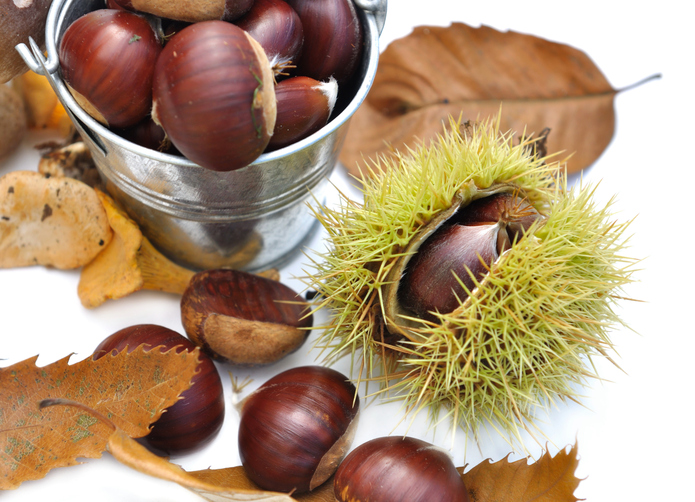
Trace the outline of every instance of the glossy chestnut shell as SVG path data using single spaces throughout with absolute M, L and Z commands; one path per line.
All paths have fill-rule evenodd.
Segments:
M 325 81 L 332 76 L 342 85 L 354 74 L 361 58 L 363 43 L 363 29 L 352 0 L 287 0 L 288 4 L 298 13 L 304 32 L 304 43 L 301 56 L 297 62 L 296 74 L 310 77 L 320 81 Z
M 295 351 L 305 342 L 313 322 L 307 303 L 293 290 L 280 282 L 246 272 L 229 269 L 217 269 L 197 273 L 191 279 L 181 298 L 181 311 L 182 323 L 188 336 L 209 355 L 218 360 L 245 366 L 267 365 L 275 362 Z
M 408 263 L 398 288 L 398 297 L 402 306 L 424 319 L 435 321 L 432 312 L 448 313 L 453 311 L 486 276 L 495 262 L 505 250 L 510 248 L 541 216 L 527 201 L 512 192 L 501 192 L 477 199 L 461 209 L 445 222 L 423 242 Z
M 190 22 L 197 22 L 209 20 L 216 20 L 233 21 L 249 11 L 255 0 L 210 0 L 206 1 L 194 0 L 106 0 L 128 10 L 143 12 L 165 18 Z
M 192 379 L 192 386 L 180 394 L 180 400 L 168 408 L 153 425 L 150 433 L 140 440 L 155 452 L 170 455 L 180 455 L 198 449 L 212 440 L 219 431 L 224 421 L 225 407 L 222 383 L 215 365 L 209 357 L 201 353 L 197 372 Z M 196 347 L 189 340 L 175 331 L 158 325 L 142 324 L 128 327 L 114 333 L 102 341 L 95 350 L 93 357 L 96 360 L 110 353 L 117 353 L 127 348 L 130 353 L 141 344 L 147 344 L 152 348 L 161 346 L 163 351 L 178 347 L 178 353 L 182 350 L 192 351 Z
M 133 143 L 153 150 L 171 153 L 172 148 L 163 129 L 153 121 L 151 117 L 146 117 L 145 119 L 130 127 L 121 129 L 115 129 L 112 131 L 125 139 Z
M 127 2 L 123 0 L 117 1 L 119 0 L 106 0 L 106 7 L 109 9 L 124 10 L 128 10 L 133 11 L 132 7 L 127 8 L 123 5 L 120 4 L 128 4 L 129 0 Z
M 206 168 L 216 171 L 230 171 L 244 167 L 254 161 L 266 147 L 274 127 L 276 114 L 273 76 L 266 56 L 259 44 L 238 26 L 222 21 L 206 21 L 192 24 L 175 34 L 167 43 L 157 61 L 153 85 L 153 118 L 161 125 L 176 148 L 188 159 Z
M 338 85 L 335 79 L 331 78 L 328 82 L 320 82 L 308 77 L 299 76 L 282 80 L 276 85 L 277 111 L 277 117 L 273 135 L 268 143 L 268 150 L 274 150 L 287 146 L 307 137 L 317 131 L 327 123 L 335 106 L 338 92 Z
M 239 451 L 243 466 L 249 478 L 262 488 L 275 491 L 300 493 L 312 490 L 328 479 L 334 472 L 350 446 L 357 423 L 359 403 L 355 388 L 343 374 L 332 369 L 318 366 L 307 366 L 290 369 L 272 378 L 243 401 L 239 431 Z
M 355 448 L 343 461 L 337 471 L 334 480 L 334 493 L 338 502 L 368 501 L 373 502 L 469 502 L 468 492 L 459 473 L 446 452 L 424 441 L 415 438 L 414 437 L 382 437 L 371 440 Z
M 250 11 L 234 23 L 250 34 L 264 49 L 272 66 L 282 66 L 291 62 L 295 63 L 302 49 L 304 38 L 302 24 L 297 13 L 283 0 L 255 0 L 254 4 Z
M 111 127 L 120 128 L 128 127 L 142 120 L 150 113 L 152 105 L 152 84 L 155 63 L 161 51 L 161 45 L 148 21 L 142 16 L 122 10 L 102 9 L 88 13 L 74 21 L 65 32 L 60 42 L 59 57 L 63 77 L 75 99 L 86 112 L 101 122 Z

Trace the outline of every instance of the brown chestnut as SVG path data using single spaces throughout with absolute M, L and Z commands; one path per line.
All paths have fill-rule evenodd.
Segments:
M 349 453 L 337 470 L 334 480 L 334 494 L 338 502 L 368 501 L 373 502 L 394 502 L 398 501 L 419 502 L 469 502 L 468 492 L 460 475 L 447 452 L 424 441 L 407 436 L 405 437 L 382 437 L 371 440 L 359 446 Z
M 301 56 L 297 62 L 296 74 L 307 76 L 323 82 L 332 76 L 341 84 L 345 83 L 355 71 L 361 58 L 363 42 L 363 29 L 352 0 L 287 0 L 288 4 L 298 13 L 304 32 L 304 43 Z
M 274 150 L 287 146 L 307 137 L 317 131 L 328 122 L 336 102 L 338 90 L 338 85 L 335 79 L 331 77 L 328 82 L 320 82 L 310 78 L 301 76 L 287 79 L 278 83 L 275 90 L 277 101 L 277 118 L 273 134 L 268 145 L 268 150 Z
M 59 57 L 63 77 L 74 98 L 86 112 L 99 121 L 111 127 L 120 128 L 128 127 L 144 119 L 150 112 L 152 105 L 152 87 L 154 66 L 162 48 L 149 22 L 143 17 L 131 12 L 109 9 L 100 9 L 86 14 L 76 20 L 67 28 L 60 42 Z
M 163 129 L 153 121 L 151 117 L 146 117 L 145 119 L 130 127 L 121 129 L 113 129 L 114 132 L 123 138 L 137 145 L 154 150 L 165 152 L 169 152 L 172 150 L 171 145 Z
M 476 200 L 461 210 L 425 240 L 409 262 L 398 289 L 398 298 L 402 306 L 424 319 L 436 320 L 432 312 L 447 313 L 453 311 L 488 273 L 493 264 L 505 250 L 511 247 L 541 215 L 526 201 L 512 193 L 499 193 Z
M 230 171 L 244 167 L 255 160 L 266 147 L 275 125 L 276 111 L 273 75 L 265 53 L 258 43 L 241 28 L 223 21 L 207 21 L 192 24 L 177 33 L 168 41 L 156 63 L 153 87 L 153 119 L 161 125 L 176 148 L 188 159 L 206 168 L 217 171 Z
M 190 339 L 214 358 L 235 364 L 249 366 L 271 364 L 297 350 L 306 340 L 313 320 L 306 302 L 293 290 L 280 282 L 249 273 L 230 269 L 207 270 L 196 274 L 191 279 L 181 299 L 181 312 L 183 326 Z
M 170 455 L 180 455 L 198 449 L 213 439 L 219 431 L 223 423 L 225 412 L 225 407 L 222 383 L 215 365 L 207 355 L 200 353 L 198 370 L 192 379 L 192 386 L 180 394 L 180 400 L 168 408 L 153 425 L 150 433 L 140 440 L 153 451 Z M 109 353 L 117 353 L 127 348 L 130 353 L 140 345 L 147 344 L 152 348 L 161 346 L 163 351 L 178 347 L 178 353 L 182 350 L 192 351 L 196 346 L 186 338 L 175 331 L 159 325 L 141 324 L 119 330 L 102 341 L 95 349 L 93 359 L 98 359 Z
M 247 13 L 253 4 L 254 0 L 210 0 L 206 1 L 194 0 L 107 0 L 115 3 L 125 9 L 142 12 L 165 18 L 190 22 L 196 22 L 210 20 L 217 20 L 232 21 Z
M 116 0 L 106 0 L 106 7 L 109 9 L 124 10 L 128 10 L 132 11 L 134 9 L 130 8 L 127 8 L 123 6 Z M 127 3 L 122 0 L 121 1 L 123 3 Z
M 255 0 L 254 4 L 250 11 L 234 23 L 249 33 L 264 49 L 272 67 L 278 72 L 282 70 L 292 62 L 296 62 L 302 48 L 304 38 L 302 25 L 298 15 L 284 0 Z
M 322 484 L 334 473 L 352 442 L 358 419 L 359 401 L 354 385 L 340 372 L 320 366 L 305 366 L 288 370 L 272 378 L 243 401 L 239 429 L 239 452 L 243 467 L 249 478 L 262 488 L 268 490 L 299 493 L 310 491 Z

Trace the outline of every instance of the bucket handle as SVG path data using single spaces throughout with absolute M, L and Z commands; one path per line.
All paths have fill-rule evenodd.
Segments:
M 363 10 L 371 12 L 375 16 L 376 24 L 379 34 L 381 34 L 385 23 L 387 8 L 387 4 L 388 0 L 354 0 L 354 3 Z
M 29 37 L 29 44 L 32 50 L 23 43 L 16 45 L 15 48 L 29 68 L 34 72 L 41 75 L 48 76 L 58 70 L 59 66 L 59 56 L 55 44 L 46 44 L 46 49 L 47 59 L 43 61 L 43 51 L 33 52 L 34 46 L 39 47 L 31 37 Z M 54 40 L 56 24 L 51 19 L 56 17 L 66 0 L 53 0 L 49 9 L 45 26 L 46 31 L 45 35 L 47 40 Z M 40 59 L 35 56 L 40 53 Z
M 36 74 L 47 76 L 57 70 L 59 63 L 58 57 L 54 50 L 51 52 L 51 47 L 47 47 L 47 52 L 48 58 L 45 62 L 37 59 L 27 45 L 23 43 L 19 43 L 15 48 L 28 67 Z M 31 47 L 38 46 L 31 36 L 29 39 L 29 44 Z

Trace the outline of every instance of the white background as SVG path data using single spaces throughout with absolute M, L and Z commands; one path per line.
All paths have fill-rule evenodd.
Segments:
M 575 46 L 589 54 L 616 89 L 623 88 L 657 72 L 664 77 L 616 96 L 617 125 L 613 141 L 599 160 L 583 174 L 586 182 L 599 183 L 597 198 L 603 202 L 616 195 L 615 209 L 618 220 L 634 219 L 629 255 L 644 260 L 626 295 L 642 301 L 622 303 L 620 314 L 634 330 L 620 329 L 613 333 L 620 370 L 600 360 L 597 368 L 606 381 L 587 388 L 583 405 L 563 404 L 539 416 L 551 452 L 578 442 L 580 461 L 576 475 L 583 479 L 575 495 L 593 502 L 692 500 L 693 415 L 692 360 L 695 347 L 693 321 L 693 189 L 695 185 L 692 124 L 695 46 L 688 15 L 675 0 L 637 4 L 625 1 L 503 1 L 391 0 L 381 46 L 408 34 L 415 25 L 447 25 L 453 21 L 523 32 Z M 141 323 L 157 323 L 181 332 L 178 297 L 144 291 L 89 311 L 81 306 L 76 293 L 79 271 L 57 271 L 38 267 L 0 271 L 0 366 L 7 366 L 38 354 L 41 366 L 73 353 L 72 363 L 87 357 L 102 338 L 125 326 Z M 74 501 L 200 501 L 181 487 L 146 477 L 121 466 L 107 455 L 80 466 L 53 470 L 45 479 L 25 483 L 18 490 L 0 495 L 7 502 L 69 497 Z M 474 465 L 487 458 L 496 461 L 505 457 L 511 448 L 495 436 L 483 437 L 479 446 L 467 440 L 465 431 L 452 432 L 446 425 L 430 431 L 424 415 L 416 417 L 409 433 L 450 449 L 457 465 Z M 174 460 L 188 470 L 239 465 L 236 443 L 237 415 L 233 406 L 226 366 L 220 366 L 229 404 L 226 422 L 220 435 L 210 446 L 195 454 Z M 355 444 L 383 435 L 404 433 L 411 417 L 404 418 L 399 406 L 373 402 L 364 409 Z M 317 362 L 309 344 L 278 365 L 263 370 L 234 372 L 241 380 L 248 374 L 255 380 L 245 391 L 250 391 L 272 375 L 288 367 Z M 35 169 L 38 157 L 31 147 L 46 137 L 34 134 L 25 141 L 20 151 L 0 165 L 0 174 L 19 169 Z M 301 273 L 302 258 L 282 271 L 284 283 L 301 290 L 303 285 L 292 276 Z M 333 176 L 338 187 L 349 184 L 340 165 Z M 532 453 L 539 456 L 544 446 L 528 442 Z M 320 236 L 310 245 L 317 250 L 323 245 Z M 336 368 L 348 372 L 347 361 Z

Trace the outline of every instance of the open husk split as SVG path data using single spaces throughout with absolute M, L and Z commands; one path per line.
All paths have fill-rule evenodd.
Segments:
M 623 288 L 630 283 L 636 261 L 624 255 L 626 223 L 617 223 L 611 216 L 611 204 L 597 206 L 592 188 L 569 189 L 561 164 L 536 156 L 533 138 L 516 141 L 514 133 L 502 134 L 494 121 L 475 125 L 454 123 L 437 142 L 379 162 L 362 181 L 363 203 L 343 198 L 337 208 L 321 207 L 315 213 L 328 233 L 328 251 L 312 255 L 314 271 L 305 281 L 320 294 L 317 307 L 330 309 L 328 325 L 319 327 L 318 345 L 326 351 L 329 362 L 351 354 L 355 380 L 380 383 L 379 392 L 392 399 L 403 399 L 409 412 L 427 408 L 436 422 L 443 413 L 478 438 L 481 426 L 493 425 L 512 444 L 519 444 L 524 429 L 536 436 L 535 416 L 538 409 L 566 399 L 579 400 L 578 389 L 598 376 L 591 362 L 594 357 L 609 357 L 613 348 L 609 332 L 622 323 L 613 310 Z M 403 308 L 396 293 L 409 262 L 429 235 L 472 201 L 503 190 L 517 193 L 542 216 L 489 266 L 483 278 L 477 278 L 452 312 L 432 312 L 433 320 L 425 320 Z

